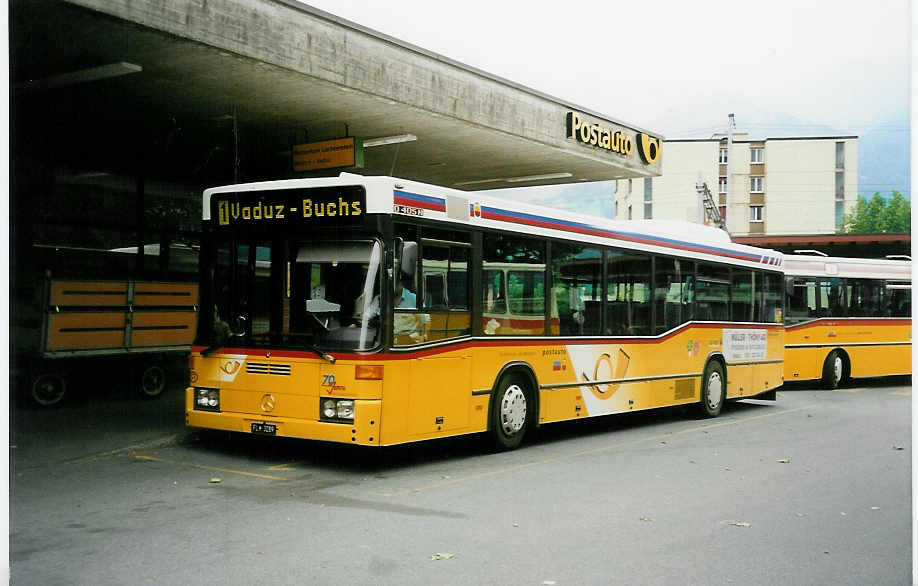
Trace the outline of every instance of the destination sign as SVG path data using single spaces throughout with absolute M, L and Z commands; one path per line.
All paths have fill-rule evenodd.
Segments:
M 316 226 L 358 223 L 366 213 L 366 194 L 363 186 L 321 187 L 320 188 L 238 192 L 215 194 L 211 201 L 211 217 L 218 227 L 272 227 L 312 225 Z

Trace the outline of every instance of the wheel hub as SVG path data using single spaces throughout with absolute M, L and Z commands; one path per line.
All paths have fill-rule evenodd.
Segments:
M 720 373 L 715 371 L 710 374 L 707 383 L 707 401 L 709 408 L 716 409 L 722 400 L 723 392 L 723 388 L 722 379 Z
M 510 435 L 518 433 L 523 427 L 526 421 L 527 407 L 525 394 L 519 386 L 514 384 L 507 388 L 502 398 L 500 407 L 501 421 L 502 428 L 505 434 Z

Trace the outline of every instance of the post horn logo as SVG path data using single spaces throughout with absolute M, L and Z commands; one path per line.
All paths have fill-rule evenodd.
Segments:
M 638 153 L 643 163 L 649 165 L 659 162 L 661 151 L 660 139 L 652 137 L 643 133 L 637 133 L 637 139 Z
M 260 407 L 262 411 L 267 412 L 273 411 L 276 405 L 276 400 L 273 394 L 265 394 L 261 399 L 260 403 Z
M 239 368 L 242 364 L 237 360 L 228 360 L 223 363 L 220 368 L 225 374 L 231 375 L 235 373 Z

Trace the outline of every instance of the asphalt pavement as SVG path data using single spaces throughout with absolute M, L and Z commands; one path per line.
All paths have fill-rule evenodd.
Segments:
M 780 391 L 777 402 L 751 401 L 729 404 L 718 419 L 698 420 L 677 408 L 545 426 L 516 451 L 495 454 L 476 438 L 456 438 L 379 450 L 318 442 L 195 432 L 184 427 L 182 390 L 174 388 L 152 402 L 119 390 L 91 393 L 54 410 L 14 409 L 11 413 L 10 561 L 13 584 L 539 584 L 911 584 L 911 387 L 907 380 L 889 379 L 856 384 L 832 393 L 800 385 Z

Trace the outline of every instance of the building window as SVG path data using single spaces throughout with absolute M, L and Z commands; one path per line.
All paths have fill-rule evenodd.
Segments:
M 837 171 L 835 174 L 835 200 L 844 200 L 844 171 Z
M 749 206 L 750 216 L 750 222 L 763 222 L 763 206 Z
M 614 203 L 614 209 L 613 216 L 616 220 L 618 217 L 619 207 L 619 203 L 617 199 Z
M 759 164 L 764 162 L 764 148 L 757 147 L 755 148 L 751 148 L 750 153 L 750 162 Z
M 835 226 L 836 230 L 842 229 L 844 221 L 844 200 L 839 200 L 835 202 Z
M 627 218 L 628 220 L 632 220 L 632 207 L 629 203 L 627 211 Z
M 645 202 L 644 207 L 644 219 L 652 219 L 652 203 L 648 202 Z
M 725 177 L 721 177 L 719 178 L 718 187 L 718 192 L 721 194 L 726 194 L 727 192 L 727 178 Z
M 844 142 L 836 142 L 836 169 L 844 169 L 845 149 L 844 150 L 845 144 Z
M 763 186 L 763 177 L 750 177 L 750 192 L 755 193 L 761 193 L 764 191 Z
M 723 148 L 719 149 L 719 163 L 722 164 L 726 164 L 728 161 L 728 156 L 727 152 L 728 152 L 726 148 Z
M 725 205 L 721 205 L 723 206 L 719 206 L 719 210 L 720 216 L 723 221 L 726 221 L 727 213 L 727 209 Z

